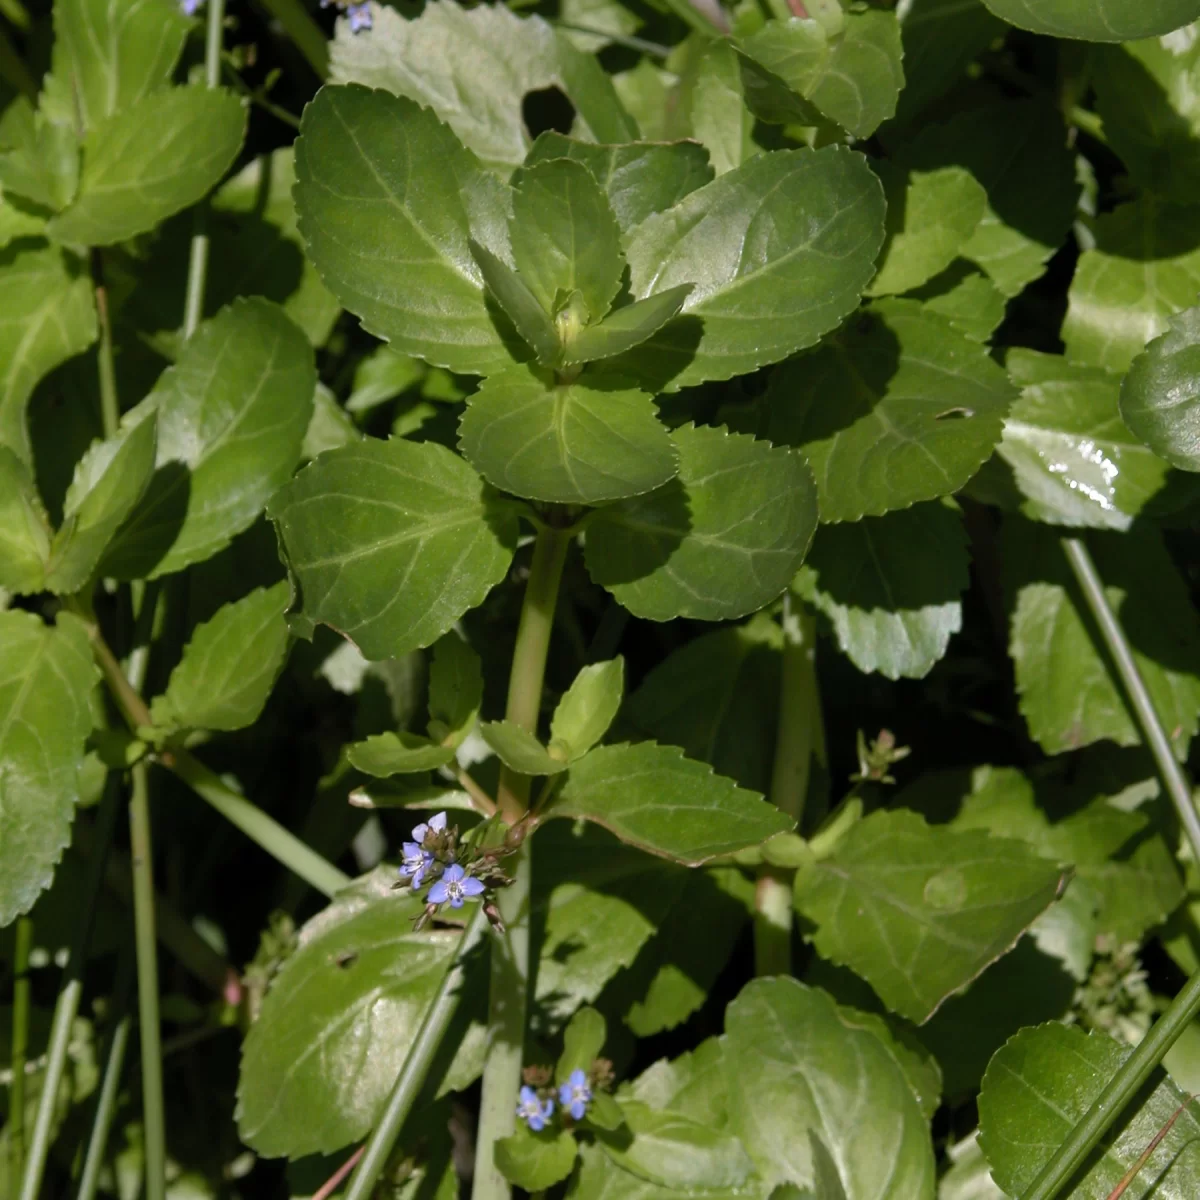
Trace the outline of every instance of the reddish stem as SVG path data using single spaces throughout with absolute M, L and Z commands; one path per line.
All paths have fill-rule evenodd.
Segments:
M 366 1149 L 364 1142 L 337 1170 L 318 1190 L 310 1200 L 326 1200 L 340 1185 L 355 1167 Z

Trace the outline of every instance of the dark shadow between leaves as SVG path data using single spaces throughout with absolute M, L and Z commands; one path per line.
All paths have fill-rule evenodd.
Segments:
M 101 574 L 123 579 L 135 579 L 149 575 L 175 544 L 188 514 L 192 473 L 184 463 L 173 460 L 158 468 L 134 511 L 117 532 L 101 566 Z
M 622 354 L 598 362 L 595 367 L 596 371 L 636 379 L 644 390 L 654 393 L 662 392 L 694 359 L 702 337 L 704 326 L 703 318 L 686 312 L 670 320 L 649 339 Z
M 588 569 L 594 581 L 601 586 L 610 587 L 643 579 L 666 564 L 692 528 L 690 503 L 684 483 L 677 477 L 648 494 L 619 502 L 598 511 L 588 531 L 589 544 L 594 553 L 588 555 Z

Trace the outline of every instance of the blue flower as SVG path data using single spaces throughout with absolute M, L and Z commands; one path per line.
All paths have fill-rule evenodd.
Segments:
M 362 2 L 349 4 L 345 10 L 351 32 L 370 31 L 373 27 L 373 20 L 368 2 Z
M 516 1111 L 518 1118 L 526 1120 L 530 1129 L 534 1132 L 542 1131 L 553 1113 L 554 1105 L 552 1100 L 541 1101 L 533 1088 L 527 1085 L 520 1088 L 519 1101 Z
M 473 877 L 465 877 L 464 869 L 458 864 L 452 864 L 445 869 L 441 878 L 431 887 L 427 897 L 430 904 L 441 904 L 448 901 L 453 908 L 462 908 L 465 898 L 480 895 L 485 891 L 485 886 L 481 881 Z
M 203 3 L 203 0 L 179 0 L 179 7 L 183 14 L 190 17 L 196 15 Z
M 430 819 L 428 823 L 420 823 L 413 829 L 412 839 L 415 844 L 422 845 L 430 834 L 439 834 L 445 831 L 447 823 L 447 813 L 443 811 Z
M 402 863 L 399 869 L 399 875 L 403 878 L 411 878 L 411 886 L 415 889 L 420 887 L 425 876 L 431 869 L 434 864 L 433 856 L 416 842 L 404 842 L 402 848 Z
M 573 1119 L 577 1121 L 584 1118 L 588 1104 L 592 1098 L 592 1091 L 584 1071 L 577 1068 L 559 1088 L 559 1100 L 564 1109 L 568 1111 Z

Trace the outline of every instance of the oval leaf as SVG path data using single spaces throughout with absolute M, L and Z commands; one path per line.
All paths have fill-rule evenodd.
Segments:
M 987 8 L 997 16 L 1017 27 L 1049 36 L 1099 42 L 1118 42 L 1163 35 L 1200 18 L 1200 2 L 1196 0 L 1137 0 L 1136 4 L 1123 0 L 982 0 Z
M 531 1193 L 538 1193 L 566 1178 L 573 1168 L 577 1154 L 577 1144 L 574 1135 L 568 1130 L 550 1127 L 538 1133 L 533 1132 L 522 1122 L 513 1134 L 497 1140 L 494 1150 L 495 1164 L 507 1180 Z
M 6 447 L 0 446 L 0 587 L 19 594 L 37 592 L 43 589 L 45 564 L 49 554 L 51 531 L 49 521 L 33 478 L 26 464 Z
M 520 774 L 537 776 L 558 774 L 567 769 L 566 759 L 552 757 L 547 750 L 533 734 L 511 721 L 484 722 L 480 727 L 482 737 L 507 767 Z
M 326 452 L 274 497 L 267 513 L 276 522 L 286 557 L 297 584 L 302 615 L 310 621 L 328 624 L 355 643 L 370 660 L 384 660 L 433 643 L 505 576 L 515 547 L 518 522 L 509 510 L 498 507 L 469 465 L 442 446 L 394 438 L 387 442 L 371 439 Z
M 598 743 L 613 721 L 621 704 L 624 688 L 624 659 L 619 657 L 583 667 L 556 707 L 551 724 L 551 741 L 560 743 L 568 748 L 571 762 L 580 757 Z
M 729 619 L 751 612 L 776 598 L 790 581 L 804 557 L 816 525 L 815 491 L 807 464 L 800 455 L 747 436 L 707 427 L 684 426 L 670 434 L 680 454 L 679 478 L 643 497 L 620 502 L 600 510 L 589 524 L 585 552 L 589 574 L 637 616 L 660 621 L 682 616 L 705 620 Z
M 376 777 L 383 778 L 398 774 L 427 772 L 452 761 L 455 756 L 455 748 L 440 745 L 427 738 L 405 732 L 385 732 L 347 746 L 347 755 L 351 764 L 359 770 Z

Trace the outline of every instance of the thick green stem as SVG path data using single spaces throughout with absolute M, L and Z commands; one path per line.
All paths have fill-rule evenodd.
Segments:
M 530 956 L 529 901 L 532 868 L 529 843 L 525 842 L 515 856 L 514 883 L 500 894 L 498 903 L 507 931 L 492 941 L 490 966 L 488 1048 L 485 1062 L 479 1126 L 477 1132 L 473 1200 L 507 1200 L 512 1190 L 493 1162 L 496 1141 L 514 1132 L 515 1104 L 520 1085 L 525 1032 Z M 505 718 L 536 734 L 548 648 L 563 566 L 572 535 L 547 525 L 537 534 L 514 650 Z M 503 769 L 496 799 L 502 815 L 510 827 L 527 812 L 531 779 Z
M 43 1195 L 42 1180 L 49 1147 L 56 1104 L 64 1073 L 71 1034 L 81 996 L 83 971 L 106 860 L 120 804 L 119 778 L 114 774 L 110 774 L 101 803 L 95 835 L 95 848 L 88 865 L 82 904 L 64 975 L 64 981 L 56 1002 L 49 1039 L 45 1072 L 22 1182 L 19 1200 L 36 1200 Z
M 328 73 L 329 58 L 327 41 L 321 29 L 311 18 L 300 0 L 260 0 L 261 4 L 278 22 L 319 77 L 324 80 Z
M 24 1156 L 25 1081 L 28 1044 L 31 987 L 29 974 L 33 937 L 33 922 L 28 916 L 21 916 L 17 922 L 15 932 L 11 1051 L 11 1076 L 8 1126 L 10 1183 L 10 1194 L 15 1195 L 21 1178 Z
M 369 1200 L 377 1180 L 391 1153 L 397 1137 L 423 1085 L 430 1066 L 461 999 L 465 959 L 482 940 L 489 925 L 481 903 L 465 929 L 459 948 L 426 1012 L 388 1100 L 383 1115 L 371 1135 L 343 1200 Z
M 166 1172 L 165 1130 L 154 895 L 152 871 L 152 848 L 147 765 L 140 761 L 131 770 L 130 832 L 137 958 L 139 1027 L 140 1038 L 144 1140 L 145 1194 L 147 1200 L 165 1200 Z
M 1190 843 L 1195 861 L 1200 864 L 1200 821 L 1188 782 L 1173 752 L 1169 739 L 1138 668 L 1127 638 L 1108 601 L 1101 579 L 1085 543 L 1078 538 L 1062 538 L 1062 547 L 1119 675 L 1147 745 L 1154 759 L 1162 784 L 1173 804 Z
M 1200 970 L 1188 979 L 1184 987 L 1119 1069 L 1023 1195 L 1021 1200 L 1053 1200 L 1072 1177 L 1159 1064 L 1176 1040 L 1200 1012 Z
M 120 411 L 115 376 L 113 339 L 106 284 L 104 277 L 102 251 L 93 247 L 90 257 L 95 303 L 99 333 L 98 356 L 98 369 L 103 429 L 106 438 L 114 436 L 119 427 Z

